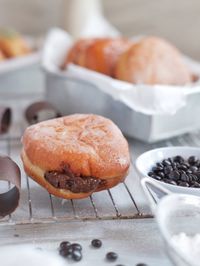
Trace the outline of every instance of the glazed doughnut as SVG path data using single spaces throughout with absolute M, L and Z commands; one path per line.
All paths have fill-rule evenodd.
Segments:
M 160 38 L 156 37 L 146 37 L 131 45 L 128 50 L 121 54 L 117 62 L 115 72 L 115 78 L 137 84 L 164 84 L 179 85 L 183 85 L 192 81 L 192 77 L 190 72 L 183 60 L 183 58 L 179 51 L 176 48 L 166 41 Z
M 113 76 L 115 66 L 119 56 L 126 50 L 130 47 L 131 43 L 130 41 L 124 38 L 118 38 L 114 39 L 108 38 L 98 38 L 94 39 L 89 39 L 81 40 L 74 44 L 69 53 L 64 65 L 66 68 L 66 64 L 70 62 L 104 74 L 111 76 Z
M 60 197 L 68 199 L 83 198 L 89 196 L 94 192 L 110 188 L 123 181 L 127 175 L 130 163 L 130 158 L 128 144 L 118 127 L 110 120 L 97 115 L 87 114 L 77 114 L 46 121 L 33 125 L 27 128 L 22 139 L 23 147 L 21 155 L 26 173 L 41 185 L 47 189 L 50 193 Z

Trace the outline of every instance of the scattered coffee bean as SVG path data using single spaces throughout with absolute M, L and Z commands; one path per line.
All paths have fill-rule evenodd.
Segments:
M 73 249 L 72 255 L 72 259 L 75 261 L 79 261 L 83 258 L 82 257 L 81 251 L 75 249 L 74 251 Z
M 62 243 L 61 241 L 59 248 L 62 249 L 66 249 L 72 244 L 68 241 L 63 241 Z
M 96 248 L 100 248 L 102 245 L 102 241 L 98 239 L 94 239 L 91 241 L 91 245 Z
M 59 252 L 59 254 L 63 257 L 68 257 L 72 255 L 73 251 L 74 250 L 70 247 L 66 248 L 68 249 L 61 249 Z
M 112 261 L 116 261 L 118 257 L 117 253 L 113 252 L 110 252 L 106 254 L 106 256 L 107 260 Z
M 71 243 L 71 247 L 73 250 L 77 250 L 82 251 L 82 246 L 81 245 L 77 243 L 73 243 L 72 245 Z

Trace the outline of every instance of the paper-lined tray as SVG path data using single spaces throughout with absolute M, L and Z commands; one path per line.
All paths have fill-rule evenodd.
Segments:
M 30 47 L 32 48 L 32 53 L 22 56 L 16 58 L 6 59 L 0 62 L 0 94 L 3 93 L 10 94 L 17 93 L 15 94 L 28 93 L 31 91 L 36 91 L 41 92 L 43 88 L 43 76 L 40 67 L 41 52 L 41 48 L 42 40 L 32 38 L 25 36 L 26 39 Z
M 81 113 L 97 113 L 109 117 L 121 127 L 125 134 L 145 141 L 152 142 L 187 132 L 195 129 L 200 128 L 200 122 L 195 118 L 194 113 L 199 112 L 200 108 L 197 100 L 200 96 L 200 85 L 198 81 L 181 87 L 177 86 L 159 85 L 136 85 L 126 82 L 114 79 L 105 75 L 72 64 L 67 67 L 66 71 L 60 70 L 60 66 L 73 42 L 70 36 L 65 32 L 59 29 L 54 29 L 48 34 L 43 51 L 42 63 L 46 72 L 47 98 L 65 114 L 80 112 Z M 186 62 L 190 67 L 193 73 L 200 75 L 200 65 L 189 58 L 185 58 Z

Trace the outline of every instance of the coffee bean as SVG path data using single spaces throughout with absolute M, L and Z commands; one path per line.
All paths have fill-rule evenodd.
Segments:
M 152 177 L 150 176 L 154 175 L 154 173 L 150 171 L 148 174 L 148 176 Z
M 179 186 L 188 187 L 189 187 L 189 184 L 187 182 L 179 181 L 178 184 Z
M 152 166 L 152 172 L 154 173 L 156 173 L 161 170 L 158 170 L 156 166 L 154 166 L 153 168 Z
M 158 162 L 157 164 L 156 162 L 156 166 L 162 168 L 164 167 L 162 163 Z
M 186 174 L 192 174 L 192 172 L 189 168 L 186 172 Z
M 176 181 L 168 179 L 163 179 L 164 182 L 172 185 L 177 185 Z
M 165 159 L 165 160 L 162 161 L 162 164 L 165 166 L 171 166 L 171 162 L 170 161 Z
M 59 248 L 62 249 L 66 249 L 72 244 L 68 241 L 63 241 L 62 243 L 61 241 Z
M 158 171 L 157 176 L 161 177 L 162 180 L 165 176 L 165 174 L 163 172 L 159 172 Z
M 73 249 L 72 255 L 72 259 L 75 261 L 80 261 L 82 259 L 82 255 L 80 251 L 75 249 L 74 251 Z
M 136 264 L 136 266 L 147 266 L 147 264 L 143 263 L 140 263 Z
M 112 261 L 116 261 L 118 257 L 117 253 L 113 252 L 110 252 L 106 254 L 106 256 L 107 260 Z
M 189 177 L 192 179 L 189 181 L 196 181 L 197 182 L 199 178 L 194 174 L 190 174 Z
M 184 173 L 180 175 L 182 176 L 180 177 L 181 181 L 185 182 L 189 182 L 190 180 L 188 175 Z
M 198 182 L 194 181 L 191 182 L 191 187 L 198 188 L 200 188 L 200 184 Z
M 179 155 L 178 155 L 174 157 L 173 161 L 179 163 L 183 163 L 184 161 L 183 157 Z
M 199 171 L 194 174 L 200 179 L 200 172 Z
M 73 249 L 70 247 L 66 248 L 68 249 L 61 249 L 59 252 L 59 254 L 63 257 L 68 257 L 72 255 Z
M 164 168 L 164 171 L 165 175 L 171 174 L 169 173 L 172 172 L 173 170 L 174 169 L 170 166 L 168 166 Z
M 96 248 L 100 248 L 102 245 L 102 241 L 98 239 L 94 239 L 91 241 L 91 245 Z
M 184 170 L 182 171 L 187 171 L 188 169 L 188 167 L 186 165 L 182 164 L 183 165 L 180 165 L 179 169 Z
M 198 171 L 198 167 L 194 166 L 190 166 L 189 170 L 190 170 L 194 173 Z
M 151 177 L 159 181 L 163 179 L 161 177 L 157 175 L 155 175 L 151 176 Z
M 190 165 L 194 165 L 196 162 L 197 164 L 198 158 L 195 156 L 191 156 L 188 158 L 188 162 Z
M 77 243 L 73 243 L 72 245 L 71 243 L 71 246 L 73 250 L 77 250 L 81 251 L 82 250 L 82 246 L 81 245 Z
M 168 175 L 169 179 L 177 181 L 178 179 L 179 181 L 180 175 L 178 171 L 177 171 L 173 171 Z

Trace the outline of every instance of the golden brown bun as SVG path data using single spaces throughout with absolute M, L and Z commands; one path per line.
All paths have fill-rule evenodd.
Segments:
M 76 114 L 39 123 L 35 125 L 28 127 L 25 132 L 23 138 L 23 145 L 22 158 L 26 173 L 32 177 L 36 181 L 47 189 L 52 194 L 65 198 L 81 198 L 86 197 L 94 192 L 84 193 L 73 193 L 68 190 L 55 188 L 43 178 L 46 171 L 63 171 L 63 166 L 67 165 L 76 176 L 94 177 L 98 179 L 105 180 L 105 184 L 96 189 L 96 191 L 112 187 L 123 181 L 128 173 L 130 162 L 128 144 L 118 127 L 110 120 L 100 116 L 94 115 L 86 115 Z
M 0 51 L 0 61 L 3 61 L 5 58 L 1 50 Z
M 87 68 L 113 77 L 115 66 L 119 56 L 126 50 L 130 47 L 131 43 L 129 40 L 122 38 L 111 39 L 111 38 L 98 38 L 94 39 L 87 39 L 81 40 L 74 44 L 70 51 L 64 64 L 64 68 L 70 62 Z
M 30 53 L 30 49 L 25 41 L 18 33 L 10 31 L 2 31 L 4 32 L 0 32 L 0 49 L 7 58 L 17 57 L 20 56 Z
M 165 84 L 182 85 L 188 83 L 192 81 L 191 73 L 183 61 L 182 55 L 180 53 L 177 49 L 166 41 L 160 38 L 156 37 L 145 37 L 136 43 L 132 45 L 129 49 L 120 56 L 117 63 L 115 73 L 115 78 L 137 84 L 143 83 L 144 84 Z

